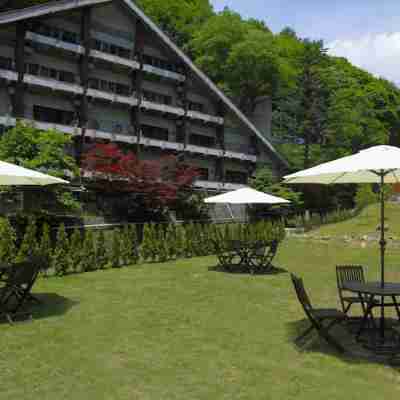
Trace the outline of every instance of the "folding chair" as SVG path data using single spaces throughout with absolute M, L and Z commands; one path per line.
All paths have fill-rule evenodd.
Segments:
M 350 294 L 346 291 L 345 286 L 346 282 L 358 282 L 365 283 L 364 268 L 360 265 L 336 265 L 336 272 L 338 292 L 339 298 L 342 306 L 343 312 L 347 314 L 353 304 L 360 304 L 364 315 L 366 311 L 368 300 L 365 296 Z
M 342 322 L 347 319 L 346 314 L 336 309 L 316 309 L 312 306 L 303 284 L 303 280 L 291 273 L 291 277 L 297 297 L 311 325 L 308 329 L 299 336 L 295 341 L 297 343 L 304 339 L 315 329 L 320 337 L 322 338 L 341 353 L 345 352 L 344 348 L 328 331 L 336 324 Z M 325 320 L 331 321 L 328 324 L 324 325 Z
M 20 312 L 21 308 L 27 300 L 32 300 L 39 301 L 31 295 L 31 290 L 38 276 L 40 268 L 40 264 L 38 259 L 33 259 L 28 261 L 15 264 L 10 270 L 7 278 L 4 283 L 4 286 L 0 288 L 0 317 L 3 316 L 11 323 L 13 322 L 13 317 L 19 314 L 29 314 Z
M 215 253 L 217 257 L 219 264 L 222 268 L 230 269 L 232 265 L 233 261 L 237 254 L 236 253 L 233 249 L 228 249 L 224 248 L 222 244 L 217 240 L 213 240 L 212 243 L 214 247 Z

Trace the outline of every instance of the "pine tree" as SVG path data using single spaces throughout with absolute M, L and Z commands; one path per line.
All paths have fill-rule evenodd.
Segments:
M 175 231 L 175 253 L 177 258 L 184 258 L 186 254 L 185 246 L 186 247 L 185 229 L 183 225 L 180 224 L 176 226 Z
M 164 228 L 162 224 L 159 224 L 156 228 L 156 248 L 158 249 L 157 253 L 157 259 L 159 262 L 163 262 L 167 261 L 168 257 L 168 246 L 166 242 L 166 236 L 164 232 Z
M 119 229 L 115 228 L 112 233 L 111 255 L 111 264 L 113 268 L 119 268 L 121 265 L 121 237 Z
M 69 254 L 70 269 L 75 272 L 79 272 L 83 270 L 82 262 L 83 258 L 82 251 L 82 236 L 80 230 L 77 228 L 75 228 L 72 234 L 70 239 Z
M 152 251 L 151 252 L 152 246 L 152 231 L 151 224 L 150 224 L 145 223 L 143 227 L 143 237 L 142 242 L 140 247 L 140 251 L 141 257 L 144 262 L 148 261 L 151 257 Z
M 57 236 L 57 241 L 55 249 L 53 253 L 52 260 L 52 265 L 55 273 L 59 276 L 65 275 L 68 271 L 69 263 L 69 243 L 64 224 L 61 224 L 58 229 Z
M 168 224 L 166 231 L 165 238 L 165 240 L 167 248 L 168 259 L 173 259 L 177 258 L 177 245 L 176 230 L 176 226 L 172 224 Z
M 138 241 L 136 225 L 130 225 L 129 228 L 129 236 L 131 245 L 130 262 L 130 263 L 135 264 L 137 264 L 139 259 L 139 245 Z
M 52 245 L 50 235 L 50 228 L 48 224 L 49 223 L 44 223 L 42 227 L 42 232 L 38 251 L 43 263 L 43 268 L 46 272 L 48 270 L 51 264 L 51 259 L 53 248 L 52 250 Z
M 82 271 L 85 272 L 89 271 L 93 271 L 97 269 L 96 260 L 96 252 L 94 242 L 94 238 L 92 230 L 86 229 L 82 250 L 82 262 L 81 260 L 82 267 Z
M 9 220 L 5 218 L 0 220 L 0 261 L 6 264 L 10 264 L 14 262 L 16 255 L 16 233 L 14 229 L 9 222 Z
M 97 237 L 96 246 L 96 253 L 97 259 L 96 261 L 99 269 L 103 269 L 107 267 L 108 261 L 106 242 L 104 232 L 105 231 L 101 230 L 100 231 Z
M 16 262 L 22 262 L 26 260 L 31 255 L 37 254 L 38 250 L 38 245 L 36 235 L 37 229 L 36 225 L 36 221 L 34 218 L 30 218 L 21 244 L 16 258 Z

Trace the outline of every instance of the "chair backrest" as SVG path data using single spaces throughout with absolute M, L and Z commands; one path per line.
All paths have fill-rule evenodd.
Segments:
M 15 264 L 11 270 L 7 283 L 12 286 L 17 286 L 27 291 L 32 287 L 39 273 L 40 267 L 40 260 L 33 257 L 29 259 L 29 260 Z
M 303 309 L 306 315 L 314 327 L 321 330 L 321 325 L 317 318 L 316 318 L 314 314 L 314 310 L 308 295 L 304 287 L 303 280 L 295 275 L 291 273 L 291 278 L 294 286 L 297 297 L 302 306 Z
M 336 268 L 337 283 L 338 289 L 341 293 L 344 287 L 346 282 L 365 282 L 365 279 L 363 266 L 359 265 L 337 265 Z

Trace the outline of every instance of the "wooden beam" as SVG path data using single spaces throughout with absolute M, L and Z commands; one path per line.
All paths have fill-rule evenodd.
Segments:
M 80 100 L 76 103 L 79 104 L 78 117 L 78 123 L 81 128 L 81 135 L 77 144 L 77 161 L 80 165 L 83 150 L 87 126 L 89 118 L 89 107 L 87 93 L 89 82 L 89 66 L 90 62 L 91 40 L 92 7 L 86 7 L 82 9 L 81 18 L 81 44 L 84 48 L 85 52 L 80 57 L 79 66 L 80 80 L 80 84 L 83 88 L 83 93 Z
M 225 183 L 225 157 L 224 156 L 220 157 L 217 157 L 215 167 L 216 175 L 216 179 L 221 182 Z M 225 155 L 225 123 L 222 125 L 218 125 L 216 129 L 216 134 L 217 142 Z M 218 111 L 218 115 L 225 118 L 225 109 L 222 102 L 219 102 L 217 106 Z
M 139 69 L 132 70 L 132 90 L 138 100 L 138 103 L 136 107 L 132 107 L 131 112 L 131 124 L 134 128 L 134 131 L 137 139 L 135 152 L 137 157 L 140 158 L 141 148 L 140 144 L 142 133 L 141 124 L 141 118 L 142 114 L 141 107 L 143 87 L 143 55 L 144 49 L 145 29 L 143 23 L 138 18 L 136 24 L 134 51 L 136 60 L 139 64 Z
M 13 102 L 13 115 L 17 118 L 24 118 L 25 106 L 24 98 L 25 92 L 24 78 L 25 70 L 25 45 L 26 25 L 24 21 L 16 23 L 16 35 L 15 56 L 14 54 L 16 71 L 18 75 L 17 81 L 15 87 Z

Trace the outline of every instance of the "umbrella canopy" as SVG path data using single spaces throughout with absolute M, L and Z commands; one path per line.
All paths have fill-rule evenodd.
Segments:
M 284 177 L 286 183 L 296 183 L 300 184 L 311 183 L 317 184 L 362 183 L 380 183 L 381 187 L 381 236 L 380 240 L 381 254 L 381 285 L 384 286 L 385 277 L 384 270 L 384 254 L 386 244 L 384 234 L 384 204 L 383 185 L 386 183 L 395 183 L 400 182 L 400 149 L 392 146 L 375 146 L 368 149 L 361 151 L 357 154 L 345 157 L 310 168 Z
M 54 184 L 65 184 L 69 183 L 68 181 L 48 175 L 32 170 L 25 168 L 9 163 L 0 160 L 0 186 L 17 186 L 21 185 L 38 186 L 42 186 Z
M 290 183 L 310 183 L 323 184 L 356 183 L 382 183 L 382 174 L 384 183 L 395 183 L 400 182 L 400 149 L 392 146 L 375 146 L 353 155 L 345 157 L 310 168 L 284 177 L 285 182 Z
M 279 204 L 290 203 L 288 200 L 274 196 L 249 188 L 242 188 L 237 190 L 229 192 L 219 195 L 211 197 L 204 199 L 205 203 L 214 203 L 237 204 Z

